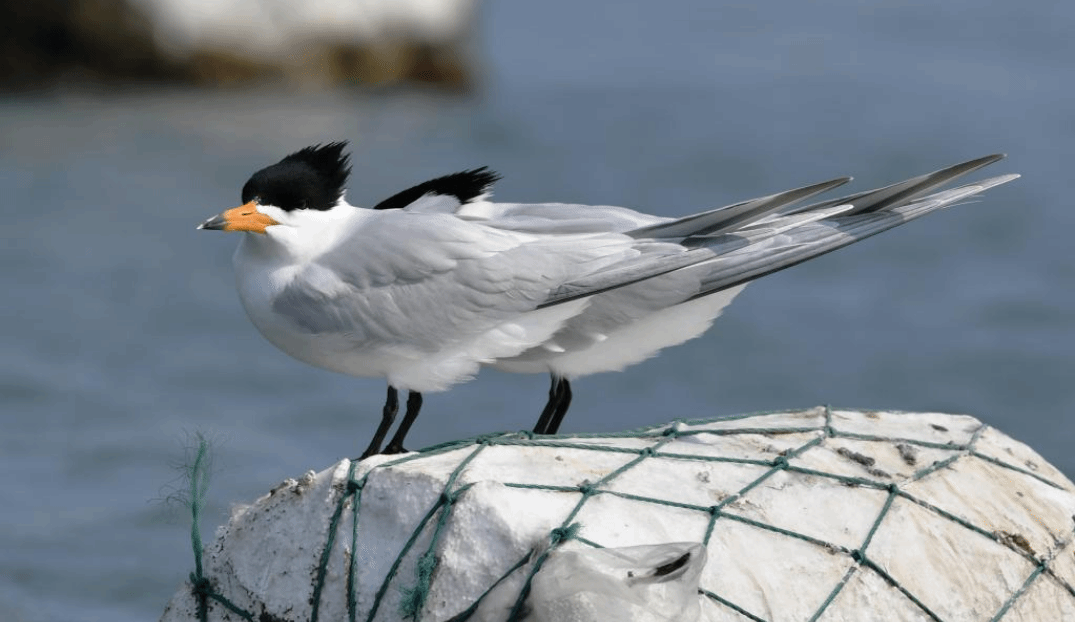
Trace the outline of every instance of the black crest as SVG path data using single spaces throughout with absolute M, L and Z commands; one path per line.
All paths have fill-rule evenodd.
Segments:
M 398 193 L 378 203 L 373 209 L 382 210 L 403 208 L 425 195 L 430 194 L 455 197 L 460 203 L 464 204 L 488 192 L 500 176 L 486 167 L 482 167 L 433 179 Z
M 327 210 L 333 207 L 342 196 L 350 172 L 349 155 L 342 152 L 348 143 L 344 141 L 311 146 L 289 155 L 277 163 L 254 173 L 244 186 L 242 192 L 242 203 L 254 201 L 262 205 L 270 205 L 289 211 L 297 209 Z

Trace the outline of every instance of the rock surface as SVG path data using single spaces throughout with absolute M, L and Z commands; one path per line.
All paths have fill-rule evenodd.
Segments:
M 1028 447 L 966 415 L 816 409 L 677 423 L 612 436 L 530 437 L 526 434 L 490 435 L 401 456 L 379 456 L 356 464 L 345 460 L 324 471 L 285 482 L 250 505 L 238 509 L 207 550 L 203 581 L 181 586 L 161 620 L 196 620 L 203 594 L 209 619 L 322 620 L 526 620 L 597 621 L 610 614 L 636 621 L 861 620 L 1028 621 L 1075 619 L 1075 485 Z

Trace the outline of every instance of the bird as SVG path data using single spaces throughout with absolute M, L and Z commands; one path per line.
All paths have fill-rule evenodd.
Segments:
M 585 375 L 620 370 L 703 333 L 749 282 L 850 244 L 945 207 L 963 202 L 1020 176 L 1007 174 L 944 190 L 953 180 L 1006 157 L 995 153 L 887 186 L 806 205 L 804 200 L 852 181 L 846 176 L 677 218 L 651 215 L 619 206 L 493 202 L 491 192 L 500 175 L 483 166 L 425 181 L 366 208 L 351 205 L 345 196 L 351 167 L 346 141 L 307 146 L 252 174 L 241 190 L 241 205 L 204 220 L 196 228 L 242 233 L 233 263 L 239 300 L 255 328 L 281 351 L 307 364 L 352 376 L 385 378 L 388 388 L 378 427 L 362 457 L 405 452 L 403 441 L 421 410 L 424 393 L 444 391 L 475 376 L 482 367 L 550 375 L 549 398 L 533 430 L 537 434 L 557 434 L 572 399 L 571 382 Z M 390 442 L 381 447 L 399 411 L 399 390 L 408 392 L 405 414 Z

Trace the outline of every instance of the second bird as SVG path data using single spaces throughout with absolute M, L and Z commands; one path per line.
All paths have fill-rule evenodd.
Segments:
M 369 209 L 352 206 L 344 197 L 350 169 L 344 142 L 307 147 L 254 174 L 242 189 L 242 205 L 204 221 L 199 229 L 243 232 L 234 260 L 239 295 L 248 316 L 262 334 L 285 353 L 312 365 L 349 375 L 386 378 L 389 388 L 381 422 L 363 457 L 378 453 L 399 409 L 398 390 L 409 391 L 404 419 L 382 452 L 397 454 L 422 405 L 422 393 L 440 391 L 472 378 L 484 364 L 512 372 L 551 374 L 550 398 L 533 431 L 542 434 L 556 433 L 571 401 L 570 381 L 595 372 L 617 371 L 703 333 L 749 281 L 847 245 L 1017 178 L 1008 174 L 945 190 L 939 188 L 1004 156 L 987 156 L 879 189 L 804 206 L 797 203 L 851 180 L 845 177 L 680 218 L 659 217 L 612 206 L 495 203 L 488 200 L 497 175 L 483 168 L 441 177 L 400 192 Z

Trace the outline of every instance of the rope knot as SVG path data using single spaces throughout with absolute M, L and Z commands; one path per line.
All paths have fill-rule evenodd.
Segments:
M 364 486 L 365 481 L 359 481 L 352 479 L 347 481 L 346 492 L 349 494 L 353 494 L 361 490 Z
M 773 460 L 771 464 L 773 468 L 778 469 L 784 469 L 788 468 L 789 464 L 785 456 L 779 456 Z
M 200 597 L 204 597 L 210 595 L 212 592 L 212 588 L 210 580 L 205 577 L 196 577 L 194 573 L 191 573 L 189 578 L 192 586 L 192 590 L 193 594 Z
M 589 483 L 584 483 L 577 488 L 583 494 L 588 496 L 593 494 L 595 490 L 594 486 Z
M 711 516 L 718 517 L 720 516 L 721 512 L 720 506 L 715 505 L 708 508 L 708 512 Z
M 551 546 L 555 546 L 561 542 L 575 537 L 581 527 L 580 523 L 574 523 L 565 527 L 554 528 L 550 533 Z
M 892 494 L 896 494 L 900 491 L 896 483 L 890 483 L 886 488 L 889 493 Z
M 652 457 L 655 455 L 655 451 L 653 447 L 649 447 L 642 449 L 638 454 L 643 457 Z
M 854 549 L 850 554 L 852 558 L 856 563 L 861 564 L 865 561 L 866 558 L 864 553 L 859 549 Z

